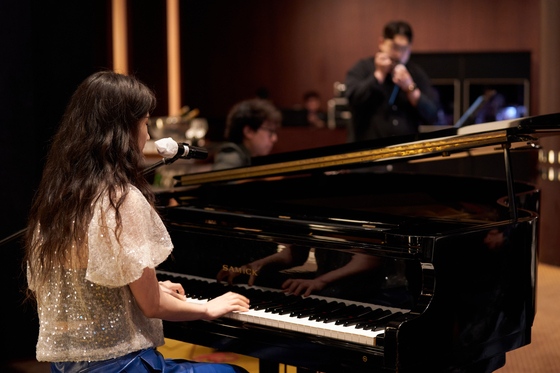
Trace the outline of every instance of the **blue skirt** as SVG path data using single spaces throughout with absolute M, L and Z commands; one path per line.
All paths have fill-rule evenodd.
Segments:
M 131 353 L 121 357 L 102 361 L 62 362 L 51 363 L 51 373 L 134 373 L 138 372 L 159 373 L 248 373 L 245 369 L 237 366 L 226 364 L 193 362 L 185 360 L 173 359 L 164 359 L 160 352 L 154 349 L 148 349 Z

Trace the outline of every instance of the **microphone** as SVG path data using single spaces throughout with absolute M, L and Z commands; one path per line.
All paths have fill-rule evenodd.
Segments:
M 192 146 L 186 143 L 178 143 L 178 151 L 176 155 L 180 158 L 185 159 L 198 159 L 202 160 L 208 158 L 208 152 L 205 148 L 197 147 Z
M 208 152 L 206 149 L 192 146 L 186 143 L 179 143 L 175 142 L 172 138 L 164 138 L 159 140 L 155 141 L 155 144 L 158 152 L 162 157 L 176 159 L 180 158 L 185 159 L 206 159 L 208 156 Z

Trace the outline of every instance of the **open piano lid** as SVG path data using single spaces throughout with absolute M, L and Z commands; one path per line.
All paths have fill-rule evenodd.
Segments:
M 460 128 L 450 128 L 432 132 L 352 143 L 254 158 L 253 165 L 239 168 L 178 176 L 178 186 L 183 186 L 216 182 L 225 182 L 237 180 L 322 171 L 330 171 L 368 166 L 380 164 L 402 162 L 444 156 L 479 155 L 502 150 L 503 146 L 515 148 L 535 146 L 535 142 L 541 137 L 554 135 L 560 133 L 560 113 L 478 124 Z

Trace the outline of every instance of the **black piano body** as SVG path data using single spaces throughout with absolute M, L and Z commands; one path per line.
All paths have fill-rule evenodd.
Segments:
M 505 364 L 505 353 L 530 343 L 535 307 L 539 191 L 532 185 L 512 180 L 510 150 L 534 146 L 540 136 L 555 134 L 560 128 L 560 114 L 472 126 L 413 137 L 344 145 L 267 157 L 262 163 L 237 169 L 181 176 L 178 188 L 158 194 L 163 207 L 172 198 L 179 206 L 160 208 L 175 246 L 173 256 L 158 269 L 160 278 L 183 282 L 187 294 L 204 299 L 229 290 L 242 292 L 253 299 L 274 314 L 273 321 L 235 315 L 214 320 L 164 324 L 165 337 L 259 358 L 263 362 L 281 363 L 318 371 L 396 372 L 491 372 Z M 438 156 L 478 151 L 502 151 L 507 175 L 506 180 L 381 172 L 363 167 Z M 283 286 L 295 282 L 313 287 L 308 303 L 282 292 Z M 333 319 L 304 326 L 297 315 L 308 317 L 307 310 Z M 340 331 L 346 323 L 349 331 Z

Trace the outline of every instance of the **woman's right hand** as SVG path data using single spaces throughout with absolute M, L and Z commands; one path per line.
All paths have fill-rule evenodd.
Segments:
M 230 312 L 236 311 L 241 312 L 245 312 L 249 311 L 249 299 L 242 295 L 237 293 L 232 292 L 228 292 L 206 303 L 206 317 L 203 318 L 206 320 L 213 320 L 222 316 Z

